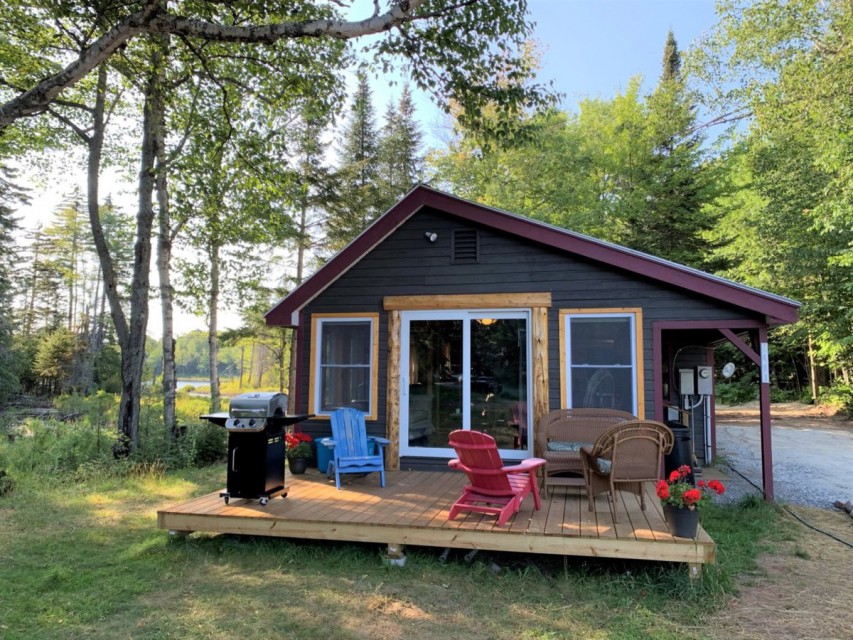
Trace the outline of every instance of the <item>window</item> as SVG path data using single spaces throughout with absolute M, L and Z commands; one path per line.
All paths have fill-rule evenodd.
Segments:
M 312 412 L 318 416 L 327 416 L 335 409 L 342 407 L 355 408 L 366 413 L 367 419 L 377 419 L 378 314 L 315 314 L 312 318 L 310 399 Z
M 579 408 L 588 407 L 604 407 L 628 411 L 639 417 L 643 416 L 643 408 L 641 311 L 637 309 L 599 310 L 564 310 L 560 312 L 561 320 L 560 328 L 562 369 L 562 406 Z

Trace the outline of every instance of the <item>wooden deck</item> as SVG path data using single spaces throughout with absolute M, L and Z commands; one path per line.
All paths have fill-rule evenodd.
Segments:
M 647 486 L 646 511 L 642 511 L 637 496 L 620 493 L 616 522 L 612 518 L 605 495 L 597 498 L 595 512 L 589 512 L 585 495 L 577 488 L 556 488 L 550 497 L 543 496 L 543 509 L 534 512 L 532 496 L 526 499 L 519 513 L 503 527 L 495 526 L 496 517 L 470 513 L 461 515 L 454 521 L 447 520 L 448 510 L 466 482 L 465 474 L 452 472 L 387 471 L 387 487 L 379 487 L 377 474 L 349 477 L 340 491 L 317 470 L 309 470 L 304 476 L 287 476 L 287 497 L 274 499 L 264 508 L 256 501 L 233 499 L 226 506 L 217 491 L 191 501 L 158 511 L 158 526 L 178 534 L 199 531 L 341 541 L 387 543 L 392 553 L 405 545 L 676 562 L 690 565 L 691 576 L 699 577 L 702 564 L 715 562 L 715 543 L 701 527 L 696 540 L 671 537 L 652 484 Z

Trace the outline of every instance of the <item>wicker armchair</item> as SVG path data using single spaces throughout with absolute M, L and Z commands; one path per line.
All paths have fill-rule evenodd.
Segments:
M 615 508 L 617 490 L 632 492 L 640 497 L 641 510 L 645 510 L 644 482 L 657 482 L 661 477 L 663 455 L 671 451 L 674 441 L 672 431 L 662 423 L 644 420 L 634 420 L 614 426 L 596 440 L 592 447 L 583 447 L 580 452 L 590 512 L 594 510 L 594 497 L 608 491 L 611 512 L 615 521 L 616 517 Z
M 619 410 L 604 408 L 570 408 L 552 411 L 541 418 L 536 428 L 535 455 L 546 460 L 543 475 L 543 487 L 547 496 L 549 486 L 584 486 L 583 469 L 580 457 L 580 447 L 594 444 L 599 436 L 615 425 L 636 418 L 632 414 Z

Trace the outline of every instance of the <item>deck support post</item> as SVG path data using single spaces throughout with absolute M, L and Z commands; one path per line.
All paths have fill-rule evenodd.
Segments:
M 702 573 L 702 563 L 688 563 L 689 572 L 689 576 L 691 580 L 697 580 L 701 579 Z
M 405 566 L 406 562 L 405 548 L 403 544 L 395 543 L 389 543 L 387 546 L 386 554 L 385 558 L 386 562 L 392 566 L 396 566 L 401 567 Z
M 169 530 L 168 532 L 169 540 L 172 541 L 185 540 L 193 531 L 179 530 Z

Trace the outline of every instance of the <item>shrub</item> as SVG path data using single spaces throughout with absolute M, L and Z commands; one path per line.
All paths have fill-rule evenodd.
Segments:
M 19 436 L 5 449 L 9 469 L 50 474 L 60 474 L 72 471 L 82 463 L 102 455 L 109 447 L 109 439 L 106 435 L 98 438 L 96 432 L 82 422 L 66 423 L 53 420 L 26 419 L 17 429 Z
M 853 416 L 853 385 L 841 383 L 837 383 L 829 387 L 820 387 L 820 399 L 821 403 L 835 407 L 842 413 L 849 416 Z
M 770 392 L 770 398 L 772 403 L 793 402 L 798 402 L 802 394 L 795 389 L 783 389 L 776 387 L 771 387 Z
M 14 488 L 15 484 L 11 477 L 7 473 L 5 469 L 0 469 L 0 497 L 1 497 L 11 492 Z
M 738 380 L 731 380 L 717 384 L 715 390 L 717 403 L 725 405 L 736 405 L 755 400 L 758 398 L 758 386 L 751 377 L 747 376 Z
M 189 426 L 185 439 L 185 444 L 193 454 L 189 458 L 189 463 L 193 466 L 205 466 L 222 459 L 227 454 L 227 433 L 225 429 L 209 423 L 202 423 Z

